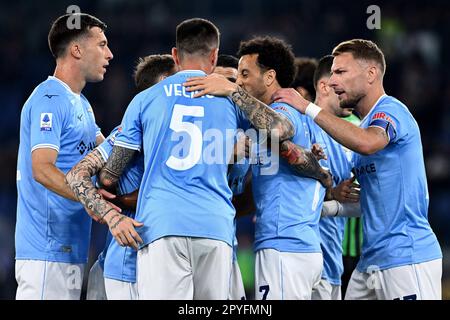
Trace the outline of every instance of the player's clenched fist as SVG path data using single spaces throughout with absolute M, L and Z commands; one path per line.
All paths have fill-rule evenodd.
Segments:
M 135 227 L 139 227 L 143 226 L 143 224 L 112 209 L 104 218 L 109 226 L 109 230 L 120 246 L 131 246 L 137 250 L 139 246 L 143 241 L 137 232 L 136 233 Z

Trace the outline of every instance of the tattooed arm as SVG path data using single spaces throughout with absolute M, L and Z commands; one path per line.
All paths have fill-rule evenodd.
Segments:
M 281 143 L 280 148 L 280 155 L 291 165 L 294 170 L 298 175 L 315 179 L 321 182 L 321 183 L 326 189 L 331 188 L 332 184 L 332 179 L 331 175 L 328 170 L 321 167 L 316 157 L 312 152 L 301 147 L 293 143 L 292 141 L 286 140 Z
M 109 190 L 115 187 L 121 175 L 126 167 L 130 162 L 137 151 L 130 149 L 117 146 L 114 146 L 111 154 L 109 157 L 105 167 L 101 170 L 100 175 L 100 184 Z
M 66 174 L 66 182 L 72 190 L 77 198 L 83 205 L 94 220 L 99 222 L 106 221 L 112 234 L 121 246 L 131 246 L 138 249 L 138 242 L 142 243 L 142 240 L 134 229 L 136 227 L 142 226 L 142 224 L 120 213 L 120 209 L 104 199 L 92 182 L 91 177 L 98 173 L 103 167 L 105 163 L 99 151 L 95 149 Z
M 294 134 L 294 127 L 290 120 L 278 113 L 262 102 L 252 96 L 243 89 L 236 85 L 235 89 L 230 96 L 232 100 L 244 113 L 247 118 L 256 129 L 264 129 L 270 132 L 273 130 L 277 130 L 280 140 L 283 141 L 291 138 Z
M 66 182 L 74 193 L 76 198 L 80 201 L 94 220 L 98 222 L 102 221 L 104 216 L 106 216 L 110 211 L 114 210 L 119 211 L 112 204 L 105 200 L 92 183 L 91 177 L 97 174 L 101 169 L 105 163 L 100 153 L 97 149 L 95 149 L 84 158 L 67 173 L 66 178 Z
M 194 77 L 189 79 L 183 85 L 187 87 L 186 91 L 200 91 L 193 96 L 196 97 L 209 94 L 220 96 L 229 96 L 232 100 L 243 112 L 247 118 L 256 129 L 265 130 L 269 132 L 275 131 L 278 135 L 281 141 L 289 139 L 294 135 L 294 128 L 290 120 L 278 113 L 262 102 L 252 96 L 238 85 L 226 79 L 224 76 L 212 73 L 206 77 Z

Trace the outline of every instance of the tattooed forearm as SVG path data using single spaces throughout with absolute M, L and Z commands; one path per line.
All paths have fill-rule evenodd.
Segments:
M 236 105 L 242 110 L 254 127 L 261 130 L 265 129 L 270 132 L 275 129 L 277 129 L 281 141 L 291 138 L 294 134 L 294 128 L 292 124 L 289 120 L 273 110 L 268 106 L 247 93 L 245 90 L 238 86 L 236 90 L 231 94 L 231 98 Z
M 312 152 L 301 147 L 295 144 L 291 141 L 287 140 L 282 142 L 280 146 L 280 154 L 292 167 L 297 174 L 301 176 L 312 178 L 318 180 L 326 187 L 331 187 L 331 176 L 329 172 L 321 167 L 318 161 Z
M 100 182 L 105 188 L 110 189 L 114 187 L 117 183 L 121 175 L 126 167 L 132 159 L 136 151 L 134 150 L 117 146 L 114 147 L 105 167 L 101 170 L 100 175 Z
M 79 162 L 75 167 L 70 170 L 66 176 L 66 182 L 72 190 L 77 198 L 90 213 L 93 214 L 96 221 L 100 221 L 113 209 L 109 203 L 105 201 L 93 184 L 91 178 L 99 172 L 105 163 L 99 151 L 95 149 Z

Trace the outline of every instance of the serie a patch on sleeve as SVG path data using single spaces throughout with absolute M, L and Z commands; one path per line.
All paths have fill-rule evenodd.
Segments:
M 40 130 L 43 131 L 52 131 L 52 120 L 53 114 L 51 113 L 41 113 L 40 118 Z

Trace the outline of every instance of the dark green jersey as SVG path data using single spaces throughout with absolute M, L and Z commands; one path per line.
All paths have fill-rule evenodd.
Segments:
M 343 241 L 342 245 L 343 251 L 343 256 L 357 257 L 360 255 L 362 244 L 363 239 L 362 224 L 362 218 L 348 218 L 345 228 Z M 343 119 L 352 123 L 359 126 L 361 120 L 353 114 Z M 349 149 L 349 158 L 351 152 Z

